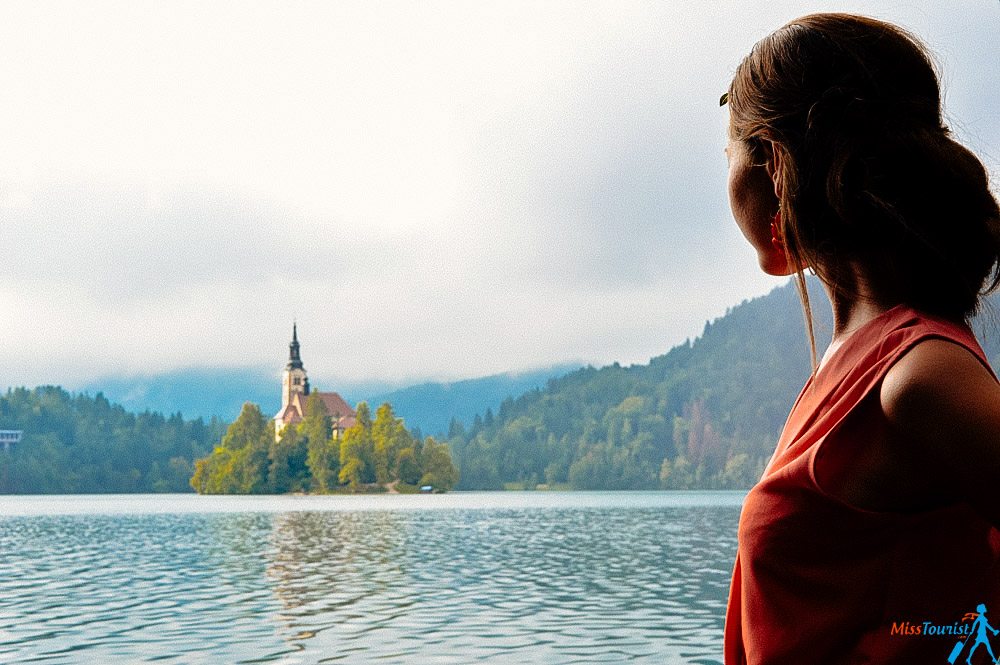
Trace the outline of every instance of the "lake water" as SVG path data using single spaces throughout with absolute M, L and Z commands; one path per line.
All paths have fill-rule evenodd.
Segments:
M 0 662 L 5 663 L 498 663 L 720 663 L 725 603 L 735 550 L 741 492 L 547 493 L 537 492 L 305 497 L 211 497 L 179 495 L 0 497 Z

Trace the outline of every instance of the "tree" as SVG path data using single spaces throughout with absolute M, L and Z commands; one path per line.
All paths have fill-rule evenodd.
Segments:
M 452 418 L 449 423 L 448 434 L 448 439 L 450 440 L 457 437 L 463 437 L 467 434 L 463 423 L 455 418 Z
M 231 493 L 248 494 L 263 493 L 268 490 L 269 450 L 274 440 L 273 425 L 263 415 L 257 405 L 246 403 L 237 419 L 227 430 L 219 446 L 206 458 L 197 461 L 191 483 L 192 487 L 200 493 Z
M 293 427 L 286 427 L 278 441 L 272 441 L 269 452 L 268 485 L 272 493 L 283 493 L 303 491 L 308 487 L 310 479 L 309 470 L 307 466 L 307 440 L 299 432 L 299 428 Z
M 223 474 L 220 484 L 224 493 L 249 494 L 262 494 L 268 492 L 268 448 L 259 444 L 249 445 L 232 452 L 227 466 L 223 470 L 229 472 Z
M 670 459 L 665 457 L 662 461 L 658 477 L 661 488 L 668 488 L 671 481 L 672 465 Z
M 337 486 L 339 478 L 341 450 L 341 440 L 330 438 L 325 441 L 319 442 L 309 439 L 307 457 L 307 465 L 312 478 L 312 490 L 322 492 L 330 492 Z
M 422 471 L 413 447 L 406 447 L 400 451 L 398 458 L 399 480 L 410 485 L 415 485 L 420 482 L 422 475 Z
M 340 447 L 340 469 L 338 477 L 340 484 L 349 484 L 352 489 L 356 489 L 360 484 L 374 482 L 375 474 L 373 462 L 374 448 L 372 437 L 372 424 L 368 407 L 365 402 L 361 402 L 357 409 L 356 423 L 345 431 Z
M 755 468 L 751 465 L 749 457 L 746 453 L 738 453 L 730 458 L 726 463 L 720 479 L 722 487 L 738 489 L 752 485 L 756 480 L 754 476 Z
M 696 474 L 696 469 L 692 469 L 692 464 L 682 455 L 678 455 L 672 462 L 669 468 L 666 476 L 663 480 L 663 488 L 668 489 L 690 489 L 695 486 Z M 663 469 L 661 465 L 661 474 Z
M 194 471 L 190 481 L 191 486 L 198 494 L 206 494 L 219 493 L 219 491 L 213 487 L 214 484 L 211 478 L 213 473 L 220 463 L 219 456 L 229 453 L 220 447 L 210 456 L 205 458 L 196 460 L 194 466 Z
M 12 388 L 0 393 L 0 424 L 5 429 L 24 430 L 23 440 L 0 456 L 0 493 L 159 492 L 189 491 L 194 459 L 208 455 L 224 433 L 224 427 L 208 426 L 201 420 L 186 421 L 176 413 L 168 418 L 156 412 L 128 413 L 123 407 L 111 403 L 102 395 L 73 394 L 54 385 L 30 389 Z M 174 472 L 178 466 L 170 464 L 172 458 L 181 458 L 188 471 L 178 478 Z
M 265 442 L 269 443 L 274 438 L 273 425 L 269 419 L 265 418 L 258 405 L 248 402 L 243 405 L 239 418 L 229 426 L 221 442 L 222 447 L 231 450 L 236 450 L 248 446 L 259 446 Z
M 394 478 L 398 478 L 398 457 L 401 450 L 407 447 L 412 447 L 413 439 L 406 429 L 402 419 L 396 418 L 389 403 L 383 403 L 376 412 L 376 418 L 372 425 L 372 433 L 376 482 L 381 483 L 388 483 Z
M 431 437 L 427 437 L 424 442 L 423 451 L 423 474 L 420 480 L 420 485 L 432 485 L 435 489 L 450 490 L 457 484 L 459 477 L 458 471 L 453 464 L 448 447 L 442 443 L 438 443 Z
M 298 428 L 301 435 L 312 441 L 326 441 L 331 437 L 332 429 L 332 423 L 325 404 L 319 397 L 317 393 L 313 393 L 308 398 L 304 417 Z
M 337 485 L 340 463 L 340 442 L 332 437 L 332 423 L 322 400 L 315 393 L 309 396 L 306 406 L 306 415 L 300 426 L 300 431 L 307 441 L 307 451 L 306 464 L 312 479 L 312 489 L 321 492 L 329 492 Z

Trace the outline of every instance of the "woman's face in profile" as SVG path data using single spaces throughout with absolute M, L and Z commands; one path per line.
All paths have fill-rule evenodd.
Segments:
M 757 253 L 760 266 L 765 273 L 776 275 L 789 275 L 784 253 L 774 247 L 771 225 L 778 208 L 778 200 L 774 192 L 774 184 L 765 166 L 753 163 L 749 148 L 745 142 L 732 139 L 730 131 L 730 138 L 725 151 L 729 165 L 728 180 L 728 191 L 731 210 L 738 227 Z

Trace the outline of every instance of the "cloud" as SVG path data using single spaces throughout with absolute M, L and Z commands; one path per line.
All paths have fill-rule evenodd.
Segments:
M 0 364 L 9 383 L 66 382 L 71 378 L 197 366 L 281 366 L 292 317 L 299 319 L 308 366 L 320 375 L 394 381 L 466 377 L 566 362 L 641 362 L 692 335 L 727 306 L 772 288 L 730 219 L 725 196 L 725 111 L 716 104 L 736 65 L 755 40 L 796 15 L 823 8 L 819 1 L 592 4 L 583 12 L 577 3 L 323 3 L 107 4 L 84 10 L 8 2 L 0 11 L 0 57 L 13 65 L 0 72 L 7 103 L 0 110 L 0 227 L 9 250 L 0 266 L 0 307 L 9 314 Z M 903 22 L 929 41 L 942 60 L 953 124 L 995 171 L 1000 145 L 1000 82 L 990 47 L 1000 26 L 1000 7 L 983 3 L 897 5 L 872 1 L 844 7 Z
M 4 210 L 7 242 L 17 249 L 0 269 L 0 279 L 8 285 L 61 286 L 78 292 L 83 298 L 125 305 L 153 300 L 190 287 L 212 288 L 224 282 L 259 282 L 274 279 L 281 267 L 280 256 L 294 256 L 300 245 L 281 224 L 289 215 L 277 207 L 216 191 L 179 191 L 166 193 L 151 201 L 150 192 L 135 184 L 83 182 L 63 179 L 38 186 L 29 205 Z

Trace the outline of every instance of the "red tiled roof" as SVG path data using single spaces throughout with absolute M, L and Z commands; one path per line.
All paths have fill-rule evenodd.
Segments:
M 355 412 L 337 392 L 316 392 L 315 394 L 320 398 L 326 408 L 327 413 L 333 421 L 347 417 L 354 418 Z
M 354 425 L 356 421 L 356 413 L 337 392 L 313 392 L 323 403 L 334 426 L 339 429 L 346 429 Z M 285 424 L 293 424 L 301 422 L 304 418 L 306 409 L 306 398 L 299 393 L 294 393 L 288 406 L 276 416 Z
M 300 422 L 302 418 L 299 412 L 296 408 L 294 402 L 286 406 L 285 410 L 278 414 L 281 421 L 285 424 L 290 424 Z

